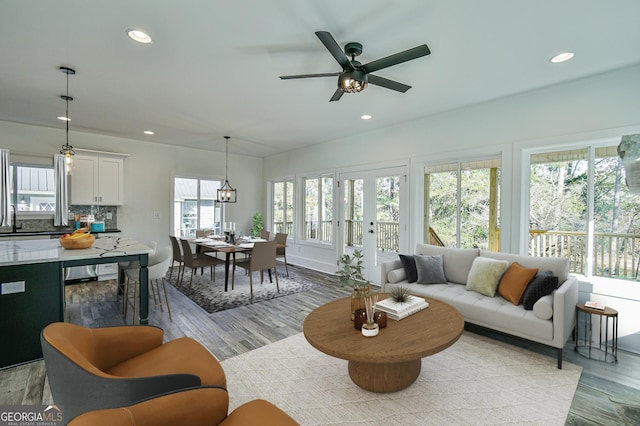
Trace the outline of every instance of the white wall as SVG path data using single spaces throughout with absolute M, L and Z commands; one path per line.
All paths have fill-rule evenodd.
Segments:
M 415 187 L 420 186 L 423 178 L 414 172 L 422 164 L 440 158 L 459 159 L 463 156 L 476 156 L 503 153 L 503 166 L 501 204 L 501 247 L 506 250 L 517 252 L 520 246 L 520 231 L 522 227 L 520 162 L 522 150 L 528 147 L 582 142 L 594 139 L 639 132 L 640 126 L 640 65 L 630 67 L 447 112 L 379 131 L 362 134 L 266 158 L 264 163 L 265 179 L 292 176 L 314 170 L 339 169 L 357 164 L 374 164 L 396 160 L 400 165 L 409 162 L 413 173 L 410 190 L 413 195 L 410 228 L 412 233 L 420 232 L 421 221 L 419 192 Z M 294 260 L 332 272 L 338 255 L 335 248 L 300 247 L 295 241 L 287 253 Z
M 124 161 L 124 205 L 118 208 L 118 227 L 127 235 L 144 242 L 155 240 L 160 245 L 169 245 L 168 235 L 171 231 L 172 187 L 172 177 L 177 174 L 224 179 L 225 167 L 225 154 L 208 151 L 175 147 L 147 142 L 72 131 L 70 133 L 70 144 L 77 148 L 89 149 L 130 154 Z M 248 232 L 252 224 L 252 216 L 264 206 L 262 160 L 258 158 L 229 154 L 229 180 L 238 191 L 238 203 L 227 205 L 227 220 L 235 221 L 239 230 Z M 34 153 L 42 163 L 42 154 L 57 154 L 65 140 L 64 130 L 33 126 L 0 121 L 0 147 L 9 149 L 13 152 Z M 161 212 L 160 219 L 153 219 L 153 211 Z M 20 156 L 22 161 L 29 157 Z

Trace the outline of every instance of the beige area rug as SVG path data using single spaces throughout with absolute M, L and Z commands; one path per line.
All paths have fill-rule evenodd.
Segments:
M 583 368 L 564 361 L 562 370 L 557 370 L 556 359 L 465 331 L 457 343 L 446 350 L 422 360 L 422 373 L 409 388 L 391 394 L 379 394 L 363 390 L 355 385 L 349 378 L 346 361 L 325 355 L 308 344 L 302 333 L 222 362 L 227 378 L 231 410 L 252 399 L 261 398 L 274 403 L 303 425 L 362 424 L 375 425 L 524 425 L 564 425 Z

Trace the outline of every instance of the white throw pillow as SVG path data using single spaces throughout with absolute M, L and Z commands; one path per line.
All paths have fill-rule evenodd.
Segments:
M 404 268 L 401 268 L 389 271 L 387 275 L 387 279 L 388 283 L 396 283 L 407 279 L 407 276 L 405 271 Z
M 478 257 L 473 260 L 468 276 L 466 287 L 467 290 L 471 290 L 490 297 L 494 297 L 500 280 L 508 265 L 508 262 L 504 260 L 499 260 L 482 257 Z
M 553 295 L 546 295 L 538 300 L 533 306 L 533 311 L 536 316 L 541 319 L 546 320 L 553 318 Z

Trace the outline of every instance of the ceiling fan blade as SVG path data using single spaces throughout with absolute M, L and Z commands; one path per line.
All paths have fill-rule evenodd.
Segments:
M 340 65 L 343 70 L 353 70 L 354 68 L 349 59 L 342 49 L 338 44 L 330 33 L 326 31 L 317 31 L 315 33 L 320 40 Z
M 427 44 L 424 44 L 405 51 L 394 54 L 368 63 L 362 66 L 361 68 L 365 73 L 369 73 L 395 65 L 431 54 Z
M 337 88 L 332 97 L 330 100 L 330 102 L 335 101 L 339 101 L 342 96 L 344 93 L 344 92 L 341 88 Z
M 393 90 L 404 93 L 411 88 L 411 86 L 381 77 L 375 75 L 367 74 L 368 83 L 372 84 Z
M 340 75 L 341 73 L 337 72 L 335 73 L 324 73 L 314 74 L 296 75 L 280 76 L 279 78 L 284 80 L 289 79 L 311 78 L 320 77 L 335 77 Z

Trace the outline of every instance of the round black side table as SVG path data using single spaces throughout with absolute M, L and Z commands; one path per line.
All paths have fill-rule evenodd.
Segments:
M 607 362 L 617 363 L 618 335 L 618 312 L 614 309 L 607 307 L 603 309 L 587 308 L 583 302 L 576 305 L 576 328 L 575 351 L 579 354 L 587 358 Z M 599 334 L 599 340 L 597 346 L 592 345 L 593 338 L 592 333 L 592 319 L 594 315 L 599 316 L 600 323 Z M 582 339 L 580 333 L 580 314 L 586 315 Z M 610 318 L 612 335 L 611 341 L 609 341 Z M 605 324 L 603 329 L 603 319 Z

